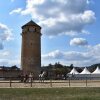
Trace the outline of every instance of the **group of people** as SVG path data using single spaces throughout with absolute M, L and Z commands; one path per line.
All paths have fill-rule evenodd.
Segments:
M 25 82 L 24 83 L 28 82 L 32 82 L 34 78 L 33 73 L 29 73 L 31 74 L 21 74 L 20 77 L 21 82 Z M 45 71 L 41 71 L 41 72 L 38 77 L 40 81 L 40 82 L 44 82 L 45 76 L 46 76 L 46 72 Z
M 27 74 L 23 75 L 22 73 L 20 76 L 21 82 L 26 82 L 24 83 L 28 82 L 32 82 L 34 77 L 33 78 L 33 73 L 28 74 L 30 75 Z

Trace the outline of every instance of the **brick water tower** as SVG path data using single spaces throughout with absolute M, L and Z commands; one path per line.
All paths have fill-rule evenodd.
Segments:
M 23 72 L 23 74 L 29 74 L 31 72 L 33 73 L 35 78 L 38 78 L 39 72 L 40 74 L 41 66 L 41 27 L 31 20 L 31 21 L 22 26 L 22 43 L 21 58 L 21 65 Z

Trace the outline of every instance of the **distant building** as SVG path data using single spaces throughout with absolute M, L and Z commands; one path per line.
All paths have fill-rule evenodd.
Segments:
M 35 75 L 33 76 L 37 78 L 40 72 L 41 66 L 41 27 L 31 20 L 31 21 L 22 26 L 22 43 L 21 58 L 21 66 L 24 74 L 29 74 L 31 72 Z
M 10 67 L 4 66 L 0 66 L 0 78 L 3 77 L 17 77 L 21 75 L 22 71 L 20 70 L 21 69 L 15 66 Z

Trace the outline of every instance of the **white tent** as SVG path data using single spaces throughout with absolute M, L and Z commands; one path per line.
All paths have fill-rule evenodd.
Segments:
M 86 67 L 84 69 L 80 74 L 91 74 Z
M 79 73 L 74 67 L 69 74 L 79 74 Z
M 100 74 L 100 68 L 97 66 L 96 70 L 93 72 L 91 73 L 94 74 Z

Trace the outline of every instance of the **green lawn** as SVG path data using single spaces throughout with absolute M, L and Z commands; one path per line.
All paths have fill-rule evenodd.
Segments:
M 0 100 L 100 100 L 100 88 L 0 88 Z

